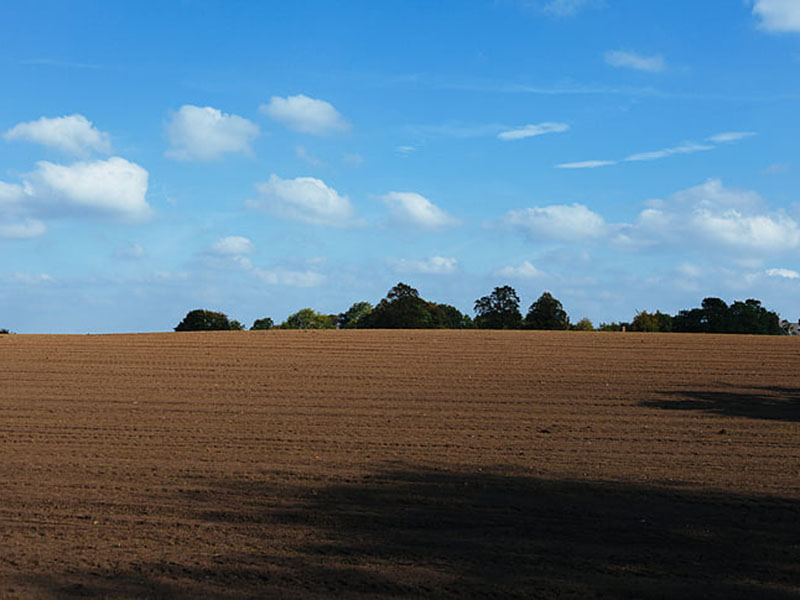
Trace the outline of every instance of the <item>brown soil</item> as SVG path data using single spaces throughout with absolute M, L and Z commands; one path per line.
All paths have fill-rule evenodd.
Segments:
M 319 597 L 676 598 L 800 598 L 800 341 L 792 338 L 562 332 L 270 331 L 102 336 L 0 336 L 0 598 L 310 598 Z

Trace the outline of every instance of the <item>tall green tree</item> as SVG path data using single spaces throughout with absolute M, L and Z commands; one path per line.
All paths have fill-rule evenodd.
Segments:
M 492 293 L 476 300 L 474 306 L 476 316 L 474 322 L 476 327 L 483 329 L 519 329 L 522 325 L 522 316 L 519 309 L 520 301 L 516 292 L 511 286 L 496 287 Z
M 353 304 L 346 312 L 339 315 L 338 320 L 339 326 L 344 329 L 356 328 L 360 328 L 360 321 L 373 310 L 373 306 L 369 302 L 362 301 Z
M 564 330 L 569 328 L 569 318 L 561 303 L 548 292 L 544 292 L 530 307 L 525 319 L 525 325 L 527 329 L 548 330 Z
M 274 328 L 274 321 L 269 316 L 264 318 L 256 319 L 250 329 L 251 330 L 268 330 Z

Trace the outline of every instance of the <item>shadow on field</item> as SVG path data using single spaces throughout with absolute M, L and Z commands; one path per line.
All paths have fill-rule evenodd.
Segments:
M 766 387 L 749 392 L 693 391 L 676 391 L 662 392 L 663 395 L 675 398 L 642 402 L 641 406 L 671 410 L 697 410 L 729 416 L 771 420 L 779 420 L 795 422 L 800 421 L 800 388 Z
M 129 592 L 114 593 L 112 576 L 84 578 L 73 593 L 61 584 L 52 597 L 135 597 L 170 598 L 187 597 L 252 598 L 376 597 L 587 598 L 664 598 L 789 599 L 800 595 L 800 501 L 615 483 L 541 480 L 527 475 L 400 468 L 333 483 L 322 480 L 292 481 L 287 473 L 265 474 L 264 482 L 218 481 L 175 499 L 186 511 L 185 518 L 205 524 L 219 535 L 218 555 L 201 566 L 168 562 L 140 566 L 120 580 Z M 53 590 L 54 583 L 41 581 L 40 589 Z M 181 561 L 179 548 L 169 561 Z

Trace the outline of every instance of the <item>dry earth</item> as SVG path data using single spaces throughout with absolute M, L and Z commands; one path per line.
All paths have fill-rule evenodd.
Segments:
M 676 598 L 799 598 L 800 589 L 800 340 L 789 338 L 562 332 L 400 331 L 266 332 L 97 336 L 0 336 L 0 598 L 307 598 L 321 597 Z

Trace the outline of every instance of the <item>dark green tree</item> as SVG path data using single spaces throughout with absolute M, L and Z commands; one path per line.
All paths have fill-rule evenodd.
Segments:
M 339 326 L 344 329 L 355 328 L 359 328 L 361 319 L 370 313 L 373 309 L 373 305 L 366 301 L 354 303 L 345 313 L 340 314 L 338 317 Z
M 569 328 L 569 318 L 560 301 L 556 299 L 548 292 L 544 292 L 530 307 L 525 319 L 525 325 L 527 329 L 546 330 L 564 330 Z
M 704 331 L 710 333 L 725 333 L 729 332 L 731 326 L 730 321 L 731 316 L 728 305 L 720 298 L 708 297 L 702 300 L 701 307 L 703 312 L 702 321 L 704 325 Z
M 629 328 L 630 331 L 649 332 L 668 332 L 672 331 L 672 323 L 673 319 L 670 315 L 657 311 L 653 313 L 649 313 L 646 311 L 640 311 L 634 318 Z
M 201 309 L 196 309 L 189 312 L 179 324 L 173 329 L 177 332 L 186 331 L 238 330 L 244 329 L 238 321 L 228 319 L 227 314 Z
M 250 329 L 251 330 L 268 330 L 274 328 L 274 321 L 268 317 L 264 317 L 266 318 L 256 319 Z
M 358 325 L 363 328 L 396 329 L 424 329 L 436 327 L 435 318 L 431 312 L 430 303 L 419 297 L 419 293 L 416 289 L 401 282 L 394 286 L 372 311 L 361 318 Z
M 522 316 L 519 308 L 520 300 L 515 290 L 509 286 L 496 287 L 492 293 L 475 301 L 474 308 L 476 315 L 474 321 L 476 328 L 487 329 L 519 329 L 522 325 Z

